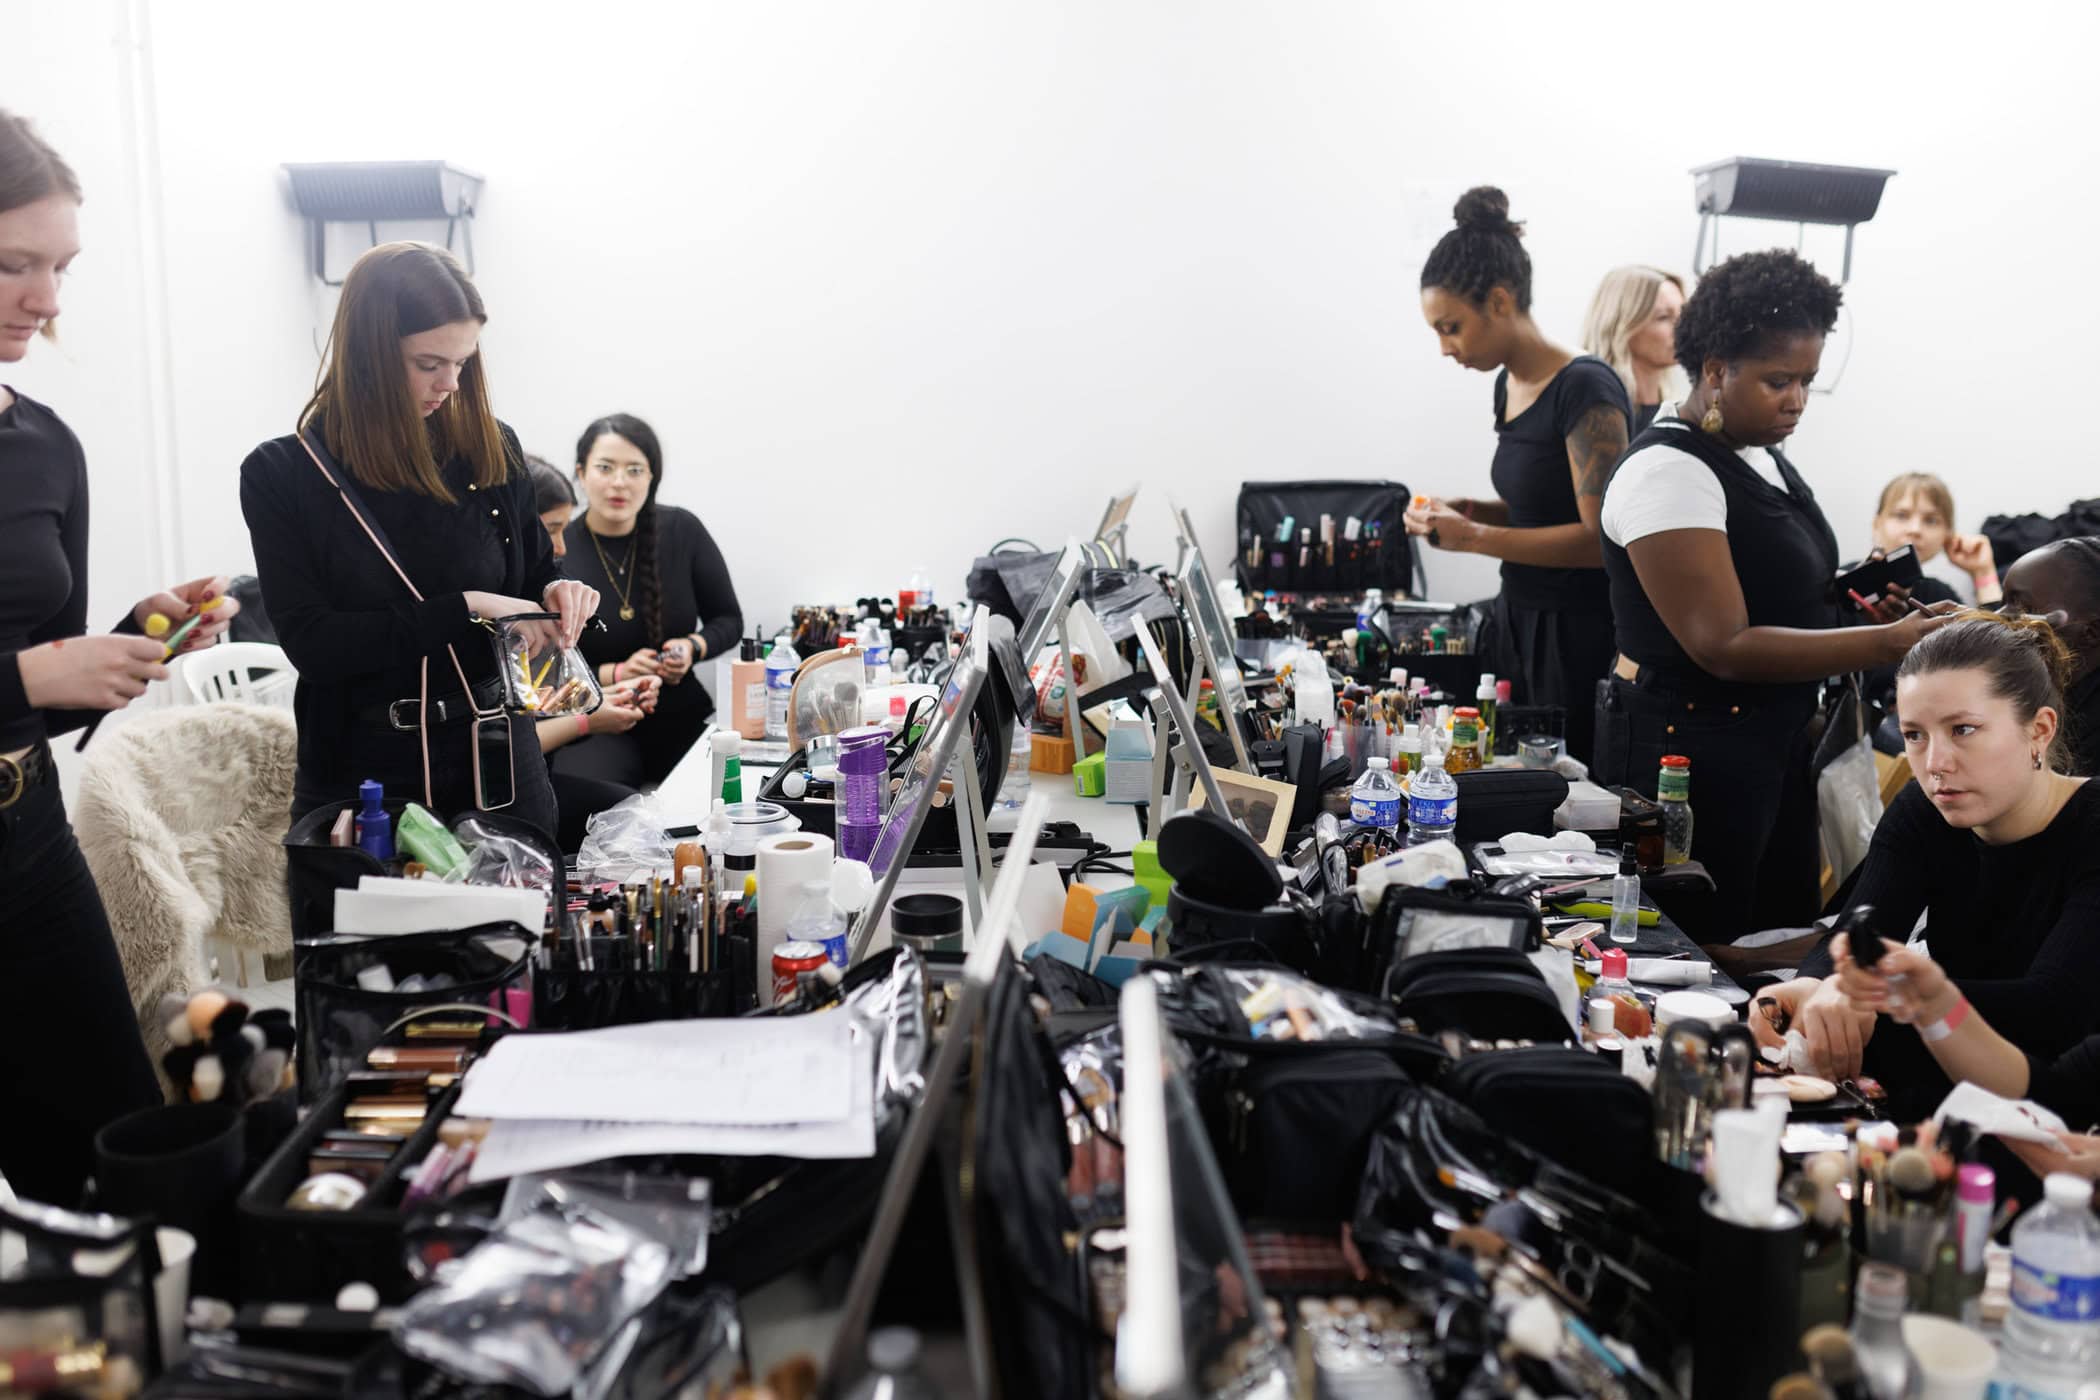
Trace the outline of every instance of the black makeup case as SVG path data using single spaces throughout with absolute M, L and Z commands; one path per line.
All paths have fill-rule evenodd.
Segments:
M 1510 1137 L 1559 1165 L 1639 1199 L 1652 1178 L 1654 1113 L 1650 1092 L 1624 1074 L 1616 1061 L 1585 1050 L 1559 1045 L 1537 1045 L 1477 1052 L 1454 1062 L 1438 1087 L 1474 1110 L 1491 1129 Z
M 1527 955 L 1512 948 L 1476 947 L 1418 954 L 1394 965 L 1385 989 L 1396 1013 L 1429 1036 L 1450 1031 L 1483 1041 L 1516 1040 L 1559 1045 L 1575 1034 L 1557 996 Z
M 1406 1084 L 1434 1081 L 1449 1061 L 1435 1042 L 1399 1030 L 1392 1010 L 1375 999 L 1342 993 L 1279 970 L 1239 964 L 1183 969 L 1181 981 L 1165 988 L 1162 1006 L 1169 1027 L 1192 1053 L 1192 1085 L 1228 1190 L 1241 1217 L 1339 1224 L 1352 1215 L 1368 1144 Z M 1344 1017 L 1353 1024 L 1322 1039 L 1283 1039 L 1257 1033 L 1241 1009 L 1250 982 L 1268 982 L 1286 989 L 1286 1000 L 1336 1013 L 1319 1018 L 1327 1026 Z
M 390 935 L 335 935 L 309 940 L 296 946 L 295 980 L 298 1085 L 301 1103 L 310 1103 L 341 1082 L 350 1070 L 364 1067 L 366 1054 L 403 1018 L 422 1008 L 453 1003 L 487 1008 L 524 1021 L 531 1007 L 534 951 L 539 936 L 514 923 L 494 923 L 463 930 Z M 359 974 L 379 967 L 398 985 L 415 975 L 443 982 L 423 991 L 377 990 L 359 984 Z

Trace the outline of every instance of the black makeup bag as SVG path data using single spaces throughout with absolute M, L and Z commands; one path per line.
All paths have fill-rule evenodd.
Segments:
M 1542 946 L 1543 922 L 1537 906 L 1528 900 L 1490 895 L 1472 881 L 1456 881 L 1435 889 L 1391 885 L 1379 896 L 1377 911 L 1361 919 L 1361 952 L 1348 985 L 1368 993 L 1385 994 L 1395 967 L 1422 954 L 1477 949 L 1501 949 L 1529 953 Z
M 1230 1195 L 1242 1217 L 1338 1224 L 1351 1216 L 1370 1137 L 1387 1117 L 1400 1091 L 1409 1083 L 1434 1081 L 1449 1060 L 1436 1043 L 1399 1030 L 1391 1009 L 1376 1000 L 1335 991 L 1281 971 L 1259 967 L 1206 965 L 1190 971 L 1162 997 L 1167 1024 L 1190 1051 L 1195 1095 Z M 1318 1004 L 1335 1015 L 1323 1015 L 1326 1039 L 1281 1039 L 1257 1033 L 1241 1009 L 1250 981 L 1279 984 L 1304 1005 Z
M 366 1055 L 395 1024 L 418 1009 L 452 1003 L 484 1007 L 524 1020 L 530 1016 L 533 987 L 532 953 L 539 937 L 514 923 L 494 923 L 463 930 L 390 935 L 334 935 L 297 944 L 295 969 L 298 1090 L 301 1104 L 311 1103 L 341 1082 L 350 1070 L 364 1067 Z M 396 990 L 377 990 L 360 983 L 359 974 L 382 968 Z M 419 976 L 431 985 L 420 991 L 398 990 L 398 984 Z
M 385 865 L 356 846 L 338 847 L 328 844 L 331 831 L 340 813 L 360 810 L 359 801 L 344 801 L 319 805 L 296 822 L 281 842 L 286 851 L 292 934 L 295 945 L 334 930 L 334 895 L 338 889 L 356 889 L 364 876 L 382 877 L 389 873 Z M 551 872 L 548 889 L 558 891 L 566 889 L 566 865 L 557 840 L 533 824 L 498 812 L 469 811 L 448 824 L 456 836 L 470 822 L 487 832 L 523 843 L 545 859 Z M 399 818 L 409 801 L 391 798 L 382 804 L 399 830 Z
M 1556 994 L 1526 954 L 1510 948 L 1478 947 L 1420 954 L 1396 964 L 1387 978 L 1386 996 L 1399 1016 L 1430 1036 L 1450 1031 L 1484 1041 L 1517 1040 L 1559 1045 L 1575 1034 Z
M 1615 1062 L 1588 1051 L 1555 1044 L 1476 1052 L 1454 1062 L 1438 1087 L 1476 1111 L 1487 1125 L 1570 1170 L 1638 1199 L 1651 1178 L 1654 1111 L 1650 1092 L 1625 1075 Z
M 89 1365 L 88 1350 L 98 1345 L 106 1349 L 99 1376 L 82 1373 L 80 1387 L 38 1387 L 33 1373 L 23 1376 L 24 1394 L 67 1394 L 136 1393 L 116 1382 L 129 1369 L 141 1384 L 154 1378 L 164 1365 L 154 1284 L 162 1265 L 153 1221 L 73 1213 L 33 1202 L 0 1205 L 0 1253 L 14 1256 L 8 1276 L 0 1279 L 0 1327 L 6 1335 L 0 1353 L 30 1371 L 41 1354 L 73 1355 L 80 1365 Z

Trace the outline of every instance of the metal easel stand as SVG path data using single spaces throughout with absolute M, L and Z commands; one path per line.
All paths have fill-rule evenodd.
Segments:
M 1068 594 L 1066 599 L 1061 599 L 1056 607 L 1054 624 L 1058 640 L 1058 654 L 1066 685 L 1065 723 L 1067 732 L 1073 743 L 1075 762 L 1087 755 L 1085 730 L 1086 726 L 1078 679 L 1074 666 L 1068 619 Z
M 970 940 L 974 940 L 983 923 L 983 881 L 993 868 L 988 841 L 986 811 L 978 775 L 973 745 L 958 747 L 950 768 L 952 786 L 957 795 L 956 814 Z
M 1150 812 L 1145 828 L 1147 839 L 1157 840 L 1165 821 L 1188 809 L 1192 797 L 1194 772 L 1185 749 L 1177 744 L 1174 723 L 1157 689 L 1146 692 L 1146 699 L 1153 716 L 1154 736 Z

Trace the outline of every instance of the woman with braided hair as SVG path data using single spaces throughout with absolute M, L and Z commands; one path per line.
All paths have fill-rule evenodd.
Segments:
M 1825 340 L 1837 321 L 1841 291 L 1794 252 L 1776 250 L 1739 255 L 1709 269 L 1687 302 L 1674 334 L 1678 360 L 1694 387 L 1637 436 L 1613 475 L 1600 513 L 1618 655 L 1597 700 L 1595 776 L 1606 785 L 1630 785 L 1652 796 L 1664 754 L 1691 759 L 1698 819 L 1691 850 L 1715 881 L 1711 926 L 1691 930 L 1703 942 L 1727 942 L 1756 929 L 1808 925 L 1821 907 L 1818 810 L 1811 766 L 1821 685 L 1828 676 L 1896 663 L 1955 606 L 1913 610 L 1900 596 L 1871 601 L 1862 626 L 1840 625 L 1862 615 L 1830 599 L 1839 560 L 1835 535 L 1811 491 L 1781 449 L 1805 411 Z
M 1502 191 L 1481 186 L 1462 195 L 1455 208 L 1456 225 L 1433 248 L 1420 276 L 1422 308 L 1444 354 L 1468 369 L 1492 373 L 1496 445 L 1490 473 L 1496 497 L 1479 500 L 1422 498 L 1405 514 L 1406 529 L 1438 548 L 1500 558 L 1502 583 L 1486 652 L 1496 673 L 1511 678 L 1521 704 L 1564 707 L 1568 752 L 1589 762 L 1595 685 L 1609 666 L 1613 643 L 1609 593 L 1600 552 L 1599 519 L 1606 481 L 1628 440 L 1631 411 L 1625 386 L 1612 366 L 1594 356 L 1575 354 L 1550 342 L 1530 315 L 1532 267 Z
M 586 508 L 565 529 L 566 563 L 573 575 L 599 587 L 605 630 L 586 635 L 582 649 L 605 687 L 652 675 L 662 682 L 655 711 L 622 733 L 592 735 L 561 748 L 554 757 L 555 772 L 598 779 L 636 790 L 662 781 L 704 730 L 715 703 L 691 671 L 735 644 L 743 629 L 741 612 L 723 557 L 708 531 L 693 513 L 658 501 L 665 463 L 654 429 L 633 414 L 612 414 L 592 422 L 577 441 L 576 469 Z

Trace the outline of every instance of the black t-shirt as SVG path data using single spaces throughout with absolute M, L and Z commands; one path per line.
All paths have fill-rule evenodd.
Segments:
M 1930 953 L 1989 1023 L 2021 1049 L 2040 1056 L 2058 1056 L 2100 1029 L 2100 783 L 2087 782 L 2074 793 L 2048 827 L 2023 841 L 1994 846 L 1944 821 L 1923 789 L 1914 783 L 1899 793 L 1879 822 L 1850 903 L 1875 905 L 1884 936 L 1902 939 L 1923 912 Z M 1917 1036 L 1884 1021 L 1868 1044 L 1864 1066 L 1894 1093 L 1929 1112 L 1949 1086 Z M 1828 976 L 1832 970 L 1825 939 L 1799 967 L 1804 976 Z
M 729 653 L 742 633 L 744 620 L 723 556 L 699 518 L 683 508 L 659 504 L 656 508 L 658 523 L 658 567 L 661 584 L 661 634 L 650 637 L 640 616 L 624 621 L 620 616 L 622 590 L 632 600 L 638 596 L 632 577 L 636 536 L 594 538 L 580 514 L 565 531 L 566 565 L 569 575 L 597 589 L 601 597 L 599 613 L 608 630 L 586 632 L 580 648 L 594 666 L 623 661 L 642 647 L 660 648 L 664 641 L 698 632 L 706 642 L 709 660 Z M 690 680 L 664 689 L 659 704 L 668 707 L 710 704 L 705 689 Z
M 50 641 L 85 634 L 87 610 L 89 500 L 84 455 L 76 437 L 49 408 L 17 393 L 11 406 L 0 414 L 0 753 L 26 748 L 47 736 L 77 729 L 95 716 L 95 711 L 37 710 L 29 704 L 15 654 Z M 136 621 L 127 617 L 115 630 L 137 633 Z
M 1566 441 L 1586 412 L 1601 405 L 1615 409 L 1629 422 L 1631 413 L 1623 382 L 1607 363 L 1592 356 L 1577 356 L 1559 371 L 1534 403 L 1510 421 L 1504 417 L 1508 388 L 1507 370 L 1498 373 L 1494 387 L 1494 422 L 1498 440 L 1491 471 L 1493 487 L 1508 507 L 1508 525 L 1519 529 L 1567 525 L 1580 522 Z M 1512 603 L 1529 608 L 1602 613 L 1610 609 L 1609 591 L 1600 556 L 1596 568 L 1551 568 L 1507 562 L 1500 567 L 1504 591 Z
M 1660 411 L 1661 403 L 1635 405 L 1633 409 L 1632 433 L 1636 435 L 1651 425 Z
M 2089 1036 L 2067 1053 L 2056 1059 L 2030 1054 L 2030 1080 L 2026 1097 L 2057 1114 L 2073 1133 L 2087 1133 L 2100 1123 L 2100 1035 Z

